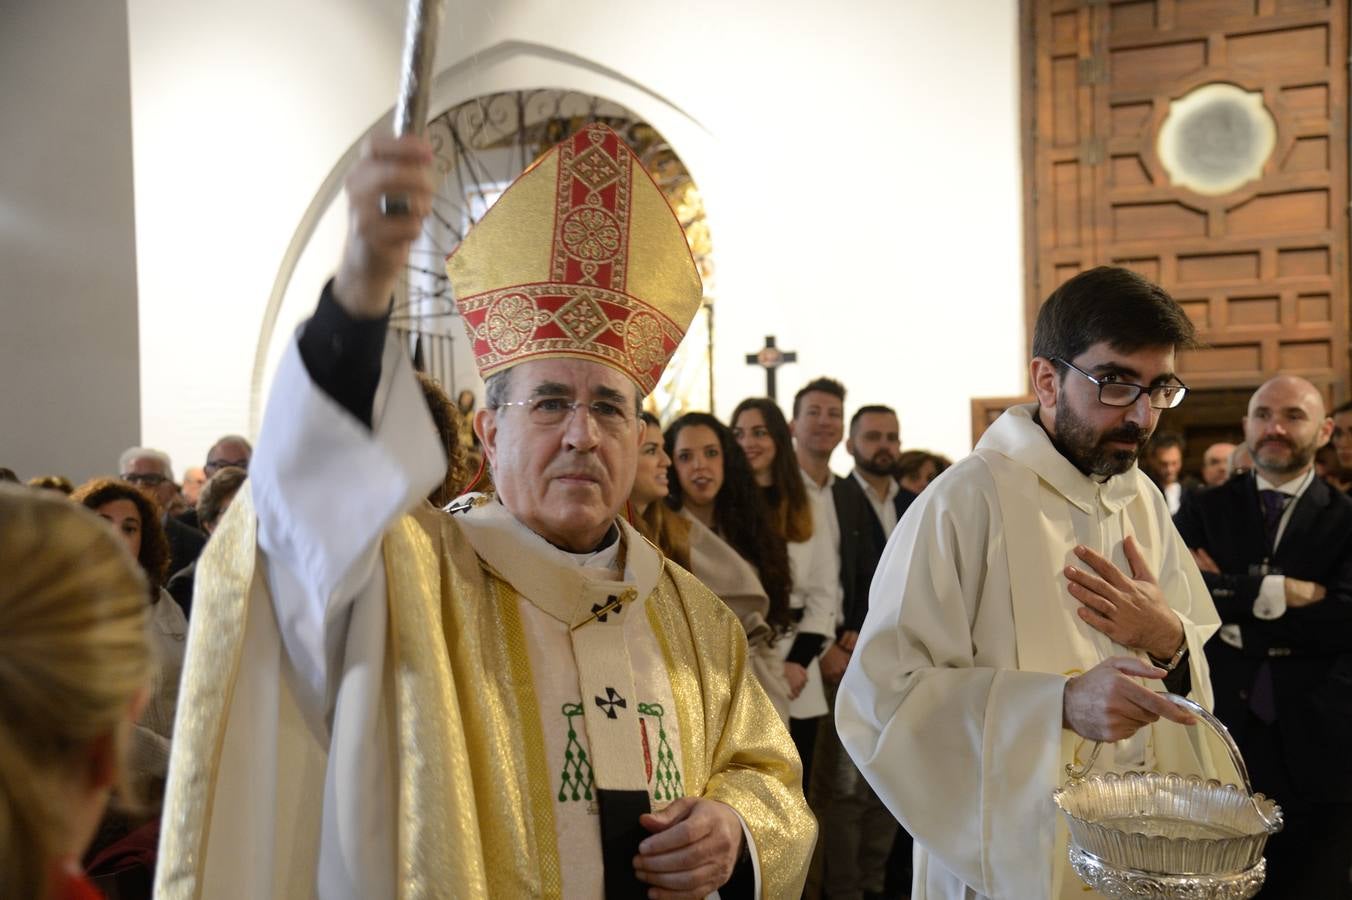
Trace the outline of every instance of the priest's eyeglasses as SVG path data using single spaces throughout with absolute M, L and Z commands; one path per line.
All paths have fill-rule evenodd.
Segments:
M 621 405 L 606 400 L 586 401 L 572 401 L 559 397 L 539 397 L 520 401 L 506 402 L 497 405 L 496 410 L 508 407 L 525 407 L 531 423 L 544 427 L 557 427 L 570 418 L 572 414 L 580 409 L 586 409 L 598 426 L 607 431 L 622 432 L 633 417 Z
M 1148 393 L 1150 406 L 1156 409 L 1168 409 L 1176 407 L 1182 402 L 1188 391 L 1188 387 L 1180 382 L 1151 385 L 1143 385 L 1118 381 L 1108 381 L 1097 378 L 1060 357 L 1051 357 L 1050 361 L 1056 364 L 1063 365 L 1082 375 L 1099 388 L 1099 400 L 1102 404 L 1114 407 L 1127 407 L 1133 405 L 1143 393 Z

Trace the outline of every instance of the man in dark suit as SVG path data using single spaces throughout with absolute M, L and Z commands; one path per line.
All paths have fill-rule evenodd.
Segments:
M 895 411 L 884 405 L 870 405 L 859 408 L 851 418 L 846 445 L 856 464 L 850 475 L 833 481 L 832 495 L 840 531 L 840 571 L 843 623 L 838 627 L 834 652 L 821 656 L 822 676 L 831 701 L 865 618 L 871 581 L 889 535 L 915 495 L 901 489 L 892 475 L 900 450 L 899 422 Z M 899 830 L 894 818 L 873 792 L 842 747 L 832 721 L 818 730 L 817 763 L 809 789 L 813 805 L 821 819 L 821 842 L 825 868 L 822 893 L 827 897 L 857 898 L 884 894 L 888 858 Z M 909 860 L 910 838 L 902 832 L 904 858 Z
M 1248 764 L 1256 790 L 1275 798 L 1284 809 L 1286 828 L 1269 842 L 1266 898 L 1352 898 L 1352 688 L 1352 501 L 1314 475 L 1313 453 L 1328 440 L 1333 426 L 1318 390 L 1304 379 L 1280 375 L 1261 386 L 1251 399 L 1244 422 L 1245 441 L 1254 459 L 1254 470 L 1188 498 L 1174 520 L 1181 535 L 1196 556 L 1224 625 L 1207 647 L 1217 714 L 1232 732 Z
M 1171 514 L 1177 514 L 1185 496 L 1201 488 L 1200 482 L 1191 476 L 1185 476 L 1182 471 L 1185 444 L 1181 436 L 1172 432 L 1156 432 L 1147 448 L 1145 470 L 1164 495 Z
M 865 618 L 873 575 L 891 530 L 917 495 L 898 486 L 892 476 L 900 446 L 898 417 L 889 406 L 862 406 L 851 419 L 847 449 L 855 459 L 855 467 L 849 477 L 837 479 L 833 486 L 833 497 L 841 532 L 841 575 L 844 623 L 840 629 L 839 641 L 851 649 Z

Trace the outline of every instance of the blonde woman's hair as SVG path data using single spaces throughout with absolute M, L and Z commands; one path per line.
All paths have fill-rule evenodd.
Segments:
M 84 508 L 50 492 L 0 485 L 0 686 L 0 897 L 42 898 L 48 895 L 47 877 L 68 839 L 68 825 L 53 800 L 64 793 L 59 786 L 77 776 L 83 752 L 97 738 L 126 731 L 128 713 L 136 695 L 148 682 L 152 660 L 147 634 L 146 582 L 139 566 L 107 524 Z

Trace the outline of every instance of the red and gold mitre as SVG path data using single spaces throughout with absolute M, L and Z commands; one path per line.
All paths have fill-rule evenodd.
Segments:
M 701 304 L 702 285 L 682 228 L 664 196 L 621 137 L 604 125 L 593 123 L 550 150 L 511 185 L 447 259 L 446 269 L 483 378 L 526 360 L 556 357 L 578 358 L 609 365 L 631 377 L 645 394 L 653 389 Z

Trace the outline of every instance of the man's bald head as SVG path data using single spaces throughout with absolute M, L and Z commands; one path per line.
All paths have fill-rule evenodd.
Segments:
M 1305 408 L 1313 418 L 1320 419 L 1326 417 L 1323 395 L 1311 382 L 1298 376 L 1284 374 L 1273 377 L 1259 387 L 1251 397 L 1249 407 L 1251 416 L 1256 404 L 1280 405 L 1297 404 Z
M 1279 375 L 1266 382 L 1252 395 L 1244 422 L 1245 440 L 1258 472 L 1274 484 L 1283 483 L 1304 474 L 1311 464 L 1316 450 L 1327 442 L 1332 431 L 1332 422 L 1326 415 L 1323 397 L 1317 388 L 1306 379 L 1290 375 Z

